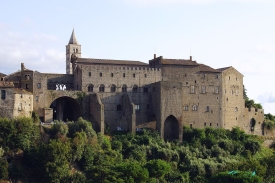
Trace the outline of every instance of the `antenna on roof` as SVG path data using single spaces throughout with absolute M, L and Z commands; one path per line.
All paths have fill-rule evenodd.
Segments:
M 190 47 L 190 61 L 192 61 L 192 57 L 191 50 L 191 45 Z
M 156 46 L 154 46 L 154 60 L 156 57 Z

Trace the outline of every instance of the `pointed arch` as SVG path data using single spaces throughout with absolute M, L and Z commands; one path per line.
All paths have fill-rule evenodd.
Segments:
M 179 139 L 179 123 L 177 119 L 176 120 L 175 116 L 171 115 L 167 117 L 164 123 L 164 139 L 167 140 Z

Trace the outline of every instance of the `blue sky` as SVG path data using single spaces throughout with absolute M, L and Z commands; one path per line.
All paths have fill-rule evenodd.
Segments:
M 275 25 L 274 21 L 275 15 L 275 1 L 263 0 L 104 0 L 76 1 L 62 0 L 56 1 L 50 0 L 46 1 L 28 0 L 24 1 L 15 0 L 1 2 L 0 21 L 0 72 L 7 74 L 20 70 L 20 63 L 24 62 L 27 68 L 43 72 L 50 72 L 65 73 L 65 46 L 68 42 L 73 28 L 74 28 L 78 41 L 82 46 L 82 57 L 135 60 L 146 62 L 153 58 L 154 51 L 158 56 L 162 55 L 165 58 L 178 58 L 187 59 L 191 54 L 197 62 L 206 64 L 214 68 L 232 66 L 241 72 L 244 76 L 244 84 L 247 89 L 248 96 L 263 105 L 266 113 L 275 114 L 275 86 L 273 82 L 275 75 Z

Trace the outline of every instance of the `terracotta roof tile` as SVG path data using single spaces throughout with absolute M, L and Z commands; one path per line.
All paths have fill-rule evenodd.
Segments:
M 163 59 L 162 62 L 163 65 L 181 65 L 194 66 L 198 66 L 198 63 L 195 61 L 180 59 Z
M 32 93 L 21 88 L 15 88 L 14 91 L 15 94 L 28 94 L 32 95 Z
M 226 67 L 217 69 L 215 69 L 221 72 L 230 68 L 231 67 Z
M 200 73 L 201 72 L 212 72 L 217 73 L 222 72 L 216 69 L 212 68 L 211 67 L 204 64 L 199 64 Z
M 101 59 L 85 58 L 77 58 L 77 63 L 94 64 L 104 64 L 104 65 L 108 64 L 115 65 L 129 65 L 144 66 L 148 66 L 148 64 L 138 61 L 134 61 L 120 60 Z
M 13 82 L 1 81 L 0 82 L 0 87 L 8 87 L 6 88 L 14 87 L 14 86 Z

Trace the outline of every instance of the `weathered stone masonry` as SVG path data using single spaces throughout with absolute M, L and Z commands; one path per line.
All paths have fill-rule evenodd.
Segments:
M 42 73 L 26 69 L 22 63 L 21 70 L 6 76 L 1 74 L 1 82 L 13 82 L 12 86 L 0 85 L 0 90 L 5 90 L 5 96 L 11 100 L 1 100 L 0 115 L 11 117 L 18 115 L 11 110 L 19 101 L 13 94 L 14 88 L 20 88 L 30 95 L 30 100 L 24 102 L 33 104 L 25 111 L 30 111 L 32 106 L 34 111 L 38 113 L 42 121 L 49 122 L 53 120 L 75 120 L 80 116 L 91 121 L 95 129 L 103 133 L 106 126 L 111 130 L 124 130 L 135 133 L 136 128 L 153 127 L 160 132 L 161 136 L 166 139 L 182 139 L 182 126 L 201 128 L 209 127 L 230 129 L 237 126 L 249 133 L 262 135 L 263 131 L 261 127 L 264 120 L 264 110 L 245 109 L 243 95 L 243 75 L 232 67 L 215 69 L 203 64 L 198 63 L 191 59 L 168 59 L 154 55 L 153 59 L 149 60 L 149 64 L 138 61 L 81 58 L 81 48 L 73 31 L 66 49 L 66 74 Z M 253 117 L 256 121 L 256 125 L 252 127 L 251 122 Z

